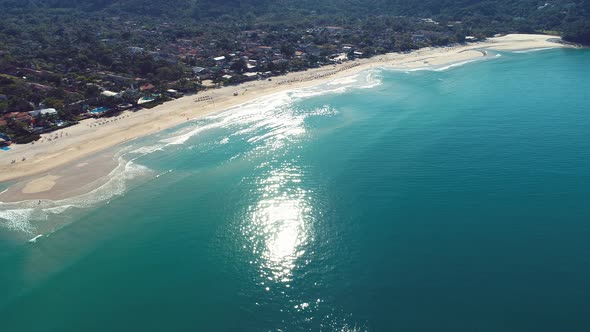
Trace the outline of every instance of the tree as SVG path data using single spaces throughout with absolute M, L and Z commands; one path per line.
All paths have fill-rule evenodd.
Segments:
M 584 44 L 590 44 L 590 23 L 586 20 L 578 20 L 567 26 L 564 36 L 564 39 L 568 41 Z
M 230 67 L 230 69 L 237 73 L 241 73 L 240 74 L 248 70 L 246 62 L 242 59 L 238 59 L 240 60 L 234 62 Z
M 33 107 L 30 103 L 23 99 L 11 99 L 9 102 L 9 109 L 13 111 L 20 112 L 25 112 L 32 111 Z
M 161 67 L 156 70 L 156 79 L 160 81 L 171 81 L 176 80 L 180 78 L 182 74 L 182 72 L 179 68 L 171 66 L 163 66 L 165 67 Z
M 281 53 L 287 56 L 287 57 L 291 57 L 295 54 L 296 50 L 294 46 L 290 44 L 282 44 L 280 49 Z
M 58 109 L 63 109 L 64 107 L 64 100 L 53 97 L 50 97 L 44 100 L 44 105 L 47 107 Z

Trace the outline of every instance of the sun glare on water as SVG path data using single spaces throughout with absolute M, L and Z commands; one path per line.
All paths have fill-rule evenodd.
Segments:
M 259 180 L 260 200 L 251 207 L 248 215 L 249 221 L 244 230 L 246 235 L 253 245 L 253 250 L 259 259 L 261 273 L 270 281 L 287 283 L 291 281 L 293 270 L 298 266 L 298 260 L 304 253 L 304 247 L 311 239 L 312 208 L 309 201 L 310 197 L 309 192 L 297 186 L 300 181 L 301 171 L 297 168 L 288 168 L 273 171 L 268 177 Z

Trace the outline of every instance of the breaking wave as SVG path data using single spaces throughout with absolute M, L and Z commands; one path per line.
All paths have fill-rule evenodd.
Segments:
M 124 194 L 130 181 L 141 176 L 152 177 L 159 177 L 153 170 L 136 162 L 138 158 L 160 151 L 165 151 L 167 147 L 186 145 L 190 139 L 206 131 L 221 129 L 228 131 L 221 140 L 217 140 L 217 144 L 226 144 L 231 141 L 240 141 L 252 145 L 250 151 L 255 152 L 268 145 L 274 149 L 283 146 L 285 141 L 297 138 L 306 132 L 304 122 L 306 118 L 316 116 L 332 116 L 338 113 L 328 105 L 311 110 L 296 109 L 293 105 L 299 101 L 321 95 L 343 93 L 351 89 L 372 88 L 381 84 L 380 70 L 369 70 L 351 76 L 333 80 L 316 86 L 280 92 L 253 100 L 206 117 L 197 119 L 164 135 L 156 134 L 141 142 L 125 146 L 116 155 L 118 166 L 105 177 L 83 187 L 89 189 L 85 194 L 61 200 L 31 200 L 16 202 L 0 202 L 0 225 L 9 229 L 30 234 L 35 234 L 52 226 L 42 224 L 52 216 L 60 215 L 71 210 L 89 208 L 108 201 L 114 197 Z M 61 225 L 68 223 L 64 221 Z
M 545 47 L 543 48 L 537 48 L 522 50 L 512 51 L 512 53 L 522 54 L 523 53 L 529 53 L 543 51 L 556 49 L 553 47 Z
M 52 216 L 61 214 L 72 209 L 81 209 L 90 207 L 123 194 L 127 188 L 128 182 L 138 176 L 150 174 L 150 169 L 146 167 L 133 162 L 133 160 L 126 160 L 122 154 L 118 158 L 119 163 L 115 169 L 109 173 L 108 177 L 99 179 L 92 183 L 86 185 L 87 188 L 95 188 L 81 195 L 69 198 L 58 200 L 29 200 L 17 202 L 0 202 L 0 225 L 9 229 L 26 233 L 33 234 L 37 231 L 41 221 L 46 221 Z
M 280 92 L 244 103 L 198 120 L 189 126 L 178 130 L 169 137 L 160 140 L 160 149 L 173 145 L 179 145 L 186 144 L 191 138 L 209 130 L 220 129 L 232 129 L 230 134 L 219 143 L 224 144 L 236 137 L 242 138 L 248 142 L 253 143 L 271 138 L 284 138 L 299 135 L 305 132 L 303 123 L 306 118 L 312 116 L 325 116 L 335 114 L 335 110 L 328 110 L 324 107 L 320 110 L 314 110 L 310 112 L 293 112 L 293 104 L 299 101 L 326 94 L 341 94 L 353 89 L 366 89 L 375 87 L 381 84 L 381 70 L 369 70 L 350 76 L 336 79 L 316 86 Z M 266 129 L 264 135 L 251 135 L 262 130 Z

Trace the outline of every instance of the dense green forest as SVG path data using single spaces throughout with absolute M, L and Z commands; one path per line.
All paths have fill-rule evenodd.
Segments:
M 16 15 L 34 12 L 38 14 L 46 13 L 49 9 L 74 10 L 90 14 L 131 15 L 142 15 L 156 17 L 182 19 L 197 22 L 223 19 L 234 22 L 250 22 L 257 19 L 262 22 L 295 19 L 302 17 L 313 17 L 331 21 L 350 19 L 361 19 L 373 16 L 391 15 L 396 16 L 431 17 L 441 20 L 471 20 L 481 25 L 493 27 L 502 24 L 513 32 L 557 31 L 564 34 L 564 38 L 578 42 L 590 43 L 590 1 L 582 0 L 425 0 L 288 0 L 164 0 L 157 1 L 146 0 L 0 0 L 0 7 L 5 9 L 4 15 Z

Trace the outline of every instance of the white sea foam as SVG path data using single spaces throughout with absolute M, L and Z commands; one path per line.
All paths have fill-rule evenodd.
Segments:
M 0 219 L 4 219 L 6 221 L 1 223 L 1 224 L 9 229 L 23 232 L 33 234 L 33 228 L 29 221 L 32 217 L 35 210 L 31 208 L 13 209 L 6 209 L 2 208 L 2 204 L 0 204 Z
M 397 71 L 403 71 L 404 73 L 408 73 L 422 71 L 435 71 L 440 72 L 463 66 L 471 63 L 480 61 L 483 59 L 472 59 L 474 60 L 470 60 L 459 62 L 453 63 L 443 66 L 428 66 L 412 68 L 404 69 L 392 69 L 390 70 Z
M 300 90 L 295 90 L 293 96 L 296 98 L 308 98 L 320 95 L 343 93 L 353 89 L 370 89 L 382 84 L 381 69 L 370 69 L 354 75 L 336 79 L 315 87 L 299 89 Z M 335 86 L 335 88 L 331 87 Z
M 542 51 L 555 49 L 552 47 L 545 47 L 543 48 L 537 48 L 522 50 L 513 51 L 513 53 L 528 53 Z
M 194 127 L 189 130 L 183 134 L 168 138 L 161 140 L 161 142 L 166 143 L 166 146 L 171 145 L 181 145 L 185 143 L 192 137 L 206 130 L 211 129 L 218 127 L 216 123 L 208 125 Z
M 0 225 L 9 229 L 23 232 L 33 234 L 37 228 L 36 223 L 47 220 L 50 216 L 61 214 L 73 208 L 86 208 L 108 200 L 115 196 L 123 194 L 127 187 L 128 181 L 143 174 L 147 174 L 151 171 L 146 167 L 124 159 L 123 156 L 119 156 L 119 165 L 107 176 L 108 180 L 99 186 L 97 186 L 98 182 L 87 184 L 88 188 L 97 187 L 84 194 L 66 199 L 58 200 L 32 200 L 17 202 L 0 202 Z M 96 181 L 105 181 L 101 179 Z
M 158 178 L 162 176 L 163 175 L 167 174 L 172 173 L 172 170 L 169 170 L 165 171 L 156 175 L 155 178 Z
M 43 237 L 43 235 L 41 234 L 38 235 L 28 240 L 29 243 L 36 243 L 39 238 Z
M 332 93 L 335 91 L 343 91 L 341 90 L 336 90 L 325 87 L 338 86 L 339 88 L 343 87 L 347 89 L 370 88 L 382 83 L 381 82 L 379 74 L 380 70 L 373 69 L 369 69 L 355 74 L 339 78 L 334 79 L 323 84 L 318 86 L 321 89 L 316 89 L 316 87 L 312 87 L 311 89 L 321 93 Z M 300 89 L 295 91 L 302 91 L 310 89 L 308 88 L 306 89 Z
M 143 156 L 144 155 L 150 154 L 154 152 L 162 150 L 162 148 L 165 146 L 161 144 L 155 144 L 157 145 L 153 145 L 143 146 L 138 148 L 132 149 L 134 150 L 127 152 L 130 154 L 138 154 Z
M 358 81 L 358 74 L 356 75 L 352 75 L 336 79 L 333 80 L 328 82 L 327 85 L 340 85 L 344 84 L 348 85 L 357 83 Z
M 279 140 L 303 134 L 305 130 L 303 126 L 304 119 L 309 116 L 333 115 L 336 111 L 326 108 L 305 114 L 294 114 L 291 108 L 294 102 L 322 95 L 343 93 L 351 89 L 366 88 L 371 88 L 381 84 L 380 70 L 369 70 L 349 77 L 341 78 L 316 86 L 280 92 L 250 101 L 202 119 L 192 127 L 182 129 L 174 133 L 170 137 L 160 140 L 165 146 L 186 144 L 191 138 L 208 130 L 231 127 L 231 134 L 227 137 L 228 141 L 233 137 L 238 137 L 250 143 L 255 143 L 273 138 Z M 261 131 L 265 134 L 259 135 L 253 134 Z
M 424 67 L 420 67 L 404 69 L 398 68 L 388 68 L 388 70 L 395 71 L 402 71 L 405 73 L 409 73 L 419 71 L 433 71 L 434 69 L 434 68 L 430 66 L 426 66 Z
M 311 112 L 308 113 L 308 116 L 333 116 L 339 113 L 338 112 L 335 108 L 334 108 L 329 105 L 324 105 L 321 107 L 316 109 Z
M 76 207 L 73 205 L 64 205 L 62 206 L 58 206 L 51 208 L 44 209 L 46 210 L 44 211 L 54 214 L 60 214 L 71 208 Z
M 486 61 L 494 58 L 495 57 L 501 57 L 501 54 L 494 54 L 493 56 L 488 51 L 488 55 L 472 59 L 459 62 L 456 62 L 441 66 L 437 66 L 433 65 L 411 68 L 384 68 L 387 70 L 398 72 L 403 72 L 407 74 L 409 73 L 421 71 L 433 71 L 440 72 L 445 71 L 459 67 L 465 66 L 465 65 L 477 62 Z
M 486 57 L 481 57 L 483 58 L 478 58 L 470 60 L 468 60 L 460 62 L 453 63 L 445 66 L 439 67 L 434 69 L 434 71 L 445 71 L 454 68 L 459 67 L 472 63 L 481 61 L 486 59 Z
M 360 85 L 355 88 L 366 89 L 370 89 L 378 86 L 382 84 L 382 80 L 381 71 L 373 70 L 369 70 L 367 73 L 366 79 L 364 84 Z
M 305 133 L 304 120 L 310 116 L 330 116 L 337 113 L 327 105 L 310 112 L 296 112 L 291 105 L 296 101 L 326 94 L 344 93 L 350 89 L 370 88 L 382 83 L 378 70 L 371 70 L 365 72 L 312 87 L 280 92 L 245 103 L 201 119 L 194 123 L 189 127 L 183 127 L 157 142 L 142 146 L 128 145 L 116 154 L 119 164 L 107 177 L 108 180 L 100 185 L 96 182 L 87 185 L 89 191 L 85 194 L 62 200 L 44 200 L 40 203 L 36 200 L 8 203 L 0 202 L 0 226 L 31 234 L 37 230 L 38 222 L 47 220 L 51 215 L 58 215 L 72 209 L 86 208 L 110 201 L 113 197 L 121 195 L 125 192 L 129 181 L 139 176 L 150 174 L 150 169 L 134 162 L 140 157 L 162 150 L 169 146 L 186 144 L 191 138 L 208 130 L 221 128 L 230 129 L 228 135 L 221 140 L 219 144 L 226 144 L 234 138 L 248 142 L 253 145 L 252 151 L 263 151 L 265 146 L 275 150 L 284 144 L 285 140 L 292 139 Z

